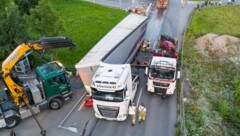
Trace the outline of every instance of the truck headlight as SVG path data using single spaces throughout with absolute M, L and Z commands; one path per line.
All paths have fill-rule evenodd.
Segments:
M 98 116 L 102 116 L 97 112 L 94 113 Z
M 150 87 L 148 87 L 148 91 L 149 91 L 153 92 L 154 90 L 154 88 Z
M 95 86 L 95 82 L 92 82 L 92 86 L 96 87 Z
M 120 117 L 118 118 L 122 118 L 126 117 L 127 114 L 123 114 L 118 116 Z

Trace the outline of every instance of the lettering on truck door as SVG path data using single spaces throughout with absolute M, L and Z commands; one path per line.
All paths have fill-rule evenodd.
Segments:
M 60 93 L 65 91 L 67 88 L 67 86 L 66 81 L 67 83 L 66 77 L 65 77 L 62 75 L 58 75 L 58 76 L 48 79 L 48 89 L 46 90 L 50 90 L 52 91 L 47 91 L 45 92 L 47 96 L 52 96 L 56 94 L 60 94 Z

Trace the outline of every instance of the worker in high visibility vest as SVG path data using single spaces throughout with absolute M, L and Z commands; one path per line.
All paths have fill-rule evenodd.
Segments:
M 131 115 L 132 122 L 132 126 L 134 126 L 136 121 L 136 108 L 134 103 L 132 103 L 129 107 L 129 115 Z
M 149 47 L 150 47 L 151 42 L 150 41 L 148 38 L 146 42 L 148 48 Z
M 146 117 L 146 108 L 142 102 L 138 109 L 139 113 L 139 124 L 141 121 L 145 121 Z
M 143 15 L 146 15 L 146 6 L 143 4 L 142 3 L 141 10 Z
M 148 57 L 148 53 L 150 49 L 150 45 L 151 43 L 149 39 L 147 39 L 146 42 L 145 57 Z
M 146 51 L 147 47 L 147 45 L 143 43 L 141 47 L 142 52 L 143 51 Z

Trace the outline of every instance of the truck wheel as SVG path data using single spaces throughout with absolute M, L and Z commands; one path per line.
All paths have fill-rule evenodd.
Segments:
M 54 110 L 57 110 L 61 108 L 63 104 L 63 101 L 62 100 L 58 98 L 55 98 L 51 100 L 50 104 L 50 108 Z
M 19 124 L 20 120 L 21 119 L 17 116 L 12 116 L 6 119 L 6 128 L 9 129 L 13 128 Z

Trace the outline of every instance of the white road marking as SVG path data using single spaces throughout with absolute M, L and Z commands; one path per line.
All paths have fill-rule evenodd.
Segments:
M 84 101 L 80 107 L 79 107 L 78 111 L 80 111 L 84 104 Z
M 86 91 L 83 95 L 73 107 L 70 111 L 61 122 L 58 126 L 58 128 L 62 128 L 62 125 L 64 122 L 66 120 L 76 107 L 86 95 L 87 94 Z
M 135 106 L 138 106 L 141 96 L 142 92 L 142 88 L 141 88 L 139 96 L 137 101 L 137 105 Z

